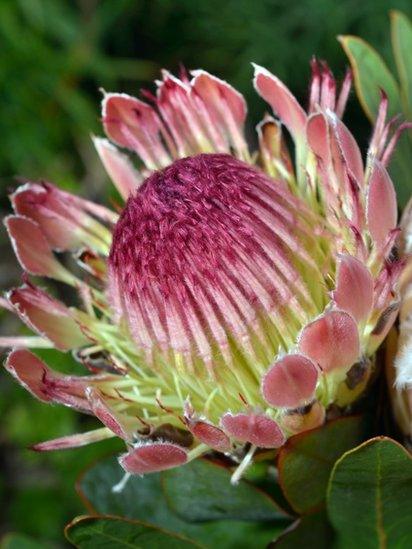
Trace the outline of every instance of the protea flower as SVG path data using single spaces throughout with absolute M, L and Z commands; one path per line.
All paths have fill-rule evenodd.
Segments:
M 374 353 L 393 324 L 399 306 L 395 287 L 403 265 L 392 252 L 397 235 L 397 209 L 394 188 L 386 170 L 397 136 L 389 140 L 390 124 L 385 123 L 387 102 L 384 97 L 365 163 L 351 133 L 341 120 L 352 82 L 348 72 L 338 95 L 334 78 L 327 67 L 314 61 L 308 113 L 304 110 L 282 82 L 266 70 L 255 65 L 254 88 L 271 107 L 276 118 L 266 115 L 257 127 L 259 150 L 251 152 L 245 138 L 246 105 L 241 95 L 227 83 L 201 70 L 177 78 L 164 71 L 155 96 L 145 92 L 146 102 L 124 94 L 108 93 L 103 98 L 103 125 L 109 140 L 96 138 L 95 145 L 107 171 L 126 203 L 120 215 L 44 183 L 26 183 L 11 196 L 15 213 L 5 220 L 14 249 L 26 276 L 24 285 L 8 293 L 3 304 L 18 315 L 38 336 L 2 339 L 3 345 L 16 346 L 7 359 L 6 369 L 40 400 L 68 405 L 99 418 L 104 428 L 35 445 L 37 450 L 66 448 L 117 435 L 125 441 L 128 450 L 119 460 L 126 472 L 142 474 L 178 466 L 208 451 L 222 452 L 240 464 L 236 479 L 258 449 L 278 449 L 290 435 L 321 425 L 331 409 L 345 409 L 364 391 L 374 366 Z M 55 373 L 25 347 L 38 346 L 70 351 L 91 371 L 86 377 L 74 377 Z M 67 307 L 30 282 L 28 274 L 52 277 L 79 290 L 81 306 Z M 72 253 L 85 276 L 67 270 L 60 257 Z M 282 135 L 284 125 L 295 146 L 293 164 Z

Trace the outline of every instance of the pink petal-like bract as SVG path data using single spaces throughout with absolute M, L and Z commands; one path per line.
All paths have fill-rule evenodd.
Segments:
M 59 194 L 54 194 L 52 185 L 44 185 L 33 183 L 25 185 L 17 190 L 11 197 L 13 206 L 16 213 L 31 219 L 38 224 L 50 245 L 53 249 L 60 250 L 72 249 L 81 244 L 74 229 L 75 225 L 71 221 L 66 208 L 68 202 L 60 199 Z M 81 218 L 81 210 L 77 216 Z M 77 208 L 75 208 L 76 215 L 78 213 Z
M 115 434 L 119 437 L 125 440 L 130 440 L 131 434 L 125 426 L 116 412 L 110 408 L 105 401 L 101 392 L 97 389 L 89 386 L 86 390 L 86 395 L 90 403 L 93 412 L 98 419 Z
M 239 152 L 247 150 L 246 143 L 243 136 L 243 128 L 246 116 L 247 110 L 246 104 L 243 96 L 227 83 L 204 71 L 198 70 L 192 72 L 193 78 L 191 93 L 201 98 L 212 121 L 216 127 L 217 131 L 223 134 L 223 142 L 229 141 Z M 229 150 L 226 144 L 225 151 Z
M 45 364 L 35 355 L 24 349 L 19 349 L 11 352 L 6 361 L 5 367 L 20 383 L 36 397 L 42 401 L 47 402 L 52 400 L 46 388 L 45 378 L 48 370 Z
M 38 224 L 28 218 L 21 216 L 16 216 L 10 215 L 5 220 L 5 224 L 7 229 L 16 255 L 23 269 L 34 275 L 47 276 L 62 280 L 65 280 L 65 271 L 55 258 L 47 241 Z
M 213 109 L 217 118 L 220 117 L 224 119 L 225 115 L 224 110 L 224 106 L 229 109 L 234 120 L 241 129 L 246 119 L 247 109 L 246 102 L 241 94 L 226 82 L 202 70 L 196 70 L 192 72 L 194 78 L 192 86 L 197 94 L 204 99 L 205 104 L 212 110 Z
M 105 227 L 94 218 L 111 223 L 116 220 L 116 215 L 108 209 L 61 190 L 49 183 L 42 182 L 41 184 L 35 183 L 28 183 L 20 187 L 12 194 L 11 199 L 15 211 L 18 215 L 26 217 L 34 221 L 40 228 L 51 248 L 60 251 L 77 249 L 83 245 L 87 246 L 104 245 L 104 238 L 110 235 Z
M 160 138 L 160 133 L 163 127 L 160 118 L 151 106 L 140 100 L 125 94 L 111 93 L 104 96 L 103 103 L 103 126 L 108 137 L 119 145 L 137 152 L 149 169 L 154 169 L 167 163 L 168 156 Z
M 337 369 L 346 369 L 353 365 L 358 359 L 360 354 L 358 328 L 352 317 L 348 314 L 342 311 L 329 311 L 306 326 L 302 331 L 299 342 L 299 350 L 320 366 L 322 370 L 326 372 Z
M 175 444 L 163 442 L 157 442 L 138 446 L 128 452 L 119 458 L 119 462 L 124 469 L 130 473 L 143 475 L 143 474 L 161 471 L 182 465 L 187 462 L 187 454 L 185 450 Z
M 221 452 L 225 452 L 230 450 L 231 446 L 229 437 L 219 428 L 206 422 L 199 420 L 193 420 L 188 423 L 188 427 L 191 433 L 199 440 L 203 443 L 208 445 L 208 446 Z
M 341 154 L 348 170 L 358 184 L 359 185 L 363 185 L 364 171 L 362 157 L 358 146 L 354 138 L 345 125 L 336 115 L 329 114 L 329 118 L 331 119 L 335 137 Z
M 396 194 L 391 180 L 385 168 L 376 160 L 372 168 L 372 173 L 370 177 L 367 201 L 367 219 L 369 230 L 378 250 L 381 250 L 385 244 L 391 231 L 396 227 L 397 217 L 397 209 Z
M 308 118 L 306 126 L 306 135 L 309 146 L 317 157 L 327 166 L 331 161 L 330 141 L 328 120 L 324 113 L 319 112 L 313 114 Z
M 370 313 L 373 305 L 374 282 L 371 274 L 367 267 L 360 261 L 354 257 L 345 254 L 339 257 L 338 262 L 336 280 L 336 286 L 333 292 L 333 299 L 338 308 L 348 313 L 357 321 L 361 321 L 366 319 Z
M 265 69 L 256 65 L 255 72 L 254 84 L 257 91 L 262 98 L 269 103 L 275 113 L 287 128 L 296 141 L 303 137 L 305 129 L 306 119 L 306 115 L 304 111 L 290 91 L 280 80 Z
M 26 284 L 21 287 L 10 291 L 7 296 L 9 301 L 13 306 L 20 317 L 27 325 L 41 335 L 46 337 L 53 342 L 57 349 L 64 350 L 68 350 L 86 345 L 89 341 L 80 330 L 79 326 L 72 317 L 69 310 L 60 302 L 52 298 L 41 289 L 30 284 Z
M 86 388 L 94 383 L 104 381 L 109 381 L 113 380 L 113 376 L 101 374 L 93 376 L 67 376 L 50 370 L 45 363 L 32 353 L 25 349 L 15 349 L 8 356 L 5 365 L 6 368 L 20 383 L 24 387 L 40 400 L 44 402 L 57 402 L 86 412 L 90 412 L 91 408 L 85 395 Z
M 128 197 L 138 188 L 142 181 L 142 178 L 139 173 L 134 167 L 127 155 L 121 152 L 106 139 L 95 137 L 93 141 L 100 158 L 107 173 L 113 182 L 123 199 L 127 200 Z
M 91 431 L 62 437 L 35 444 L 30 449 L 40 452 L 47 451 L 53 451 L 62 450 L 80 447 L 109 438 L 115 435 L 112 435 L 104 429 L 99 429 Z
M 243 413 L 235 414 L 227 413 L 221 417 L 220 423 L 222 427 L 227 434 L 234 439 L 243 442 L 248 442 L 262 448 L 276 448 L 281 446 L 284 442 L 285 438 L 278 424 L 273 420 L 263 414 L 249 414 Z
M 313 398 L 318 378 L 318 369 L 310 359 L 298 354 L 293 354 L 285 356 L 276 362 L 268 371 L 262 379 L 262 393 L 267 403 L 275 407 L 296 408 L 302 406 Z

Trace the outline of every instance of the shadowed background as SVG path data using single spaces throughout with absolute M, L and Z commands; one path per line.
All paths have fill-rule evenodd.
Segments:
M 265 107 L 253 90 L 251 61 L 263 65 L 283 79 L 305 104 L 310 71 L 308 61 L 312 55 L 327 59 L 338 79 L 343 77 L 347 61 L 336 38 L 338 34 L 359 34 L 382 52 L 391 66 L 388 14 L 390 9 L 399 9 L 412 16 L 411 0 L 340 0 L 235 0 L 198 2 L 185 0 L 0 0 L 0 7 L 0 184 L 0 204 L 2 217 L 9 211 L 7 195 L 21 179 L 44 179 L 102 202 L 109 200 L 112 191 L 91 143 L 90 133 L 101 134 L 99 118 L 100 89 L 138 94 L 141 87 L 153 89 L 152 82 L 162 67 L 177 71 L 181 62 L 189 69 L 203 68 L 230 82 L 247 97 L 249 107 L 248 134 L 253 140 L 253 127 L 262 117 Z M 93 422 L 62 408 L 47 406 L 36 402 L 1 371 L 0 376 L 0 535 L 12 531 L 18 531 L 40 542 L 41 547 L 63 547 L 62 530 L 65 522 L 84 510 L 73 489 L 74 479 L 88 462 L 119 445 L 104 442 L 89 448 L 38 456 L 26 448 L 33 443 L 93 426 Z M 0 235 L 1 270 L 0 283 L 2 291 L 20 282 L 20 273 L 3 229 Z M 364 148 L 369 134 L 369 125 L 352 94 L 346 119 Z M 77 367 L 70 358 L 49 351 L 43 354 L 54 368 L 74 371 Z M 6 335 L 21 330 L 19 323 L 9 315 L 0 313 L 1 334 Z

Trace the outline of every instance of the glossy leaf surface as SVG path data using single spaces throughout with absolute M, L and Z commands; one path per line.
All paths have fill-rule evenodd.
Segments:
M 370 440 L 343 455 L 337 462 L 333 470 L 329 483 L 327 508 L 329 518 L 338 535 L 338 547 L 361 547 L 365 549 L 393 547 L 400 548 L 412 547 L 412 459 L 407 450 L 393 440 L 383 437 L 379 437 Z
M 305 514 L 321 507 L 324 503 L 329 476 L 335 462 L 344 452 L 355 446 L 361 441 L 364 427 L 360 417 L 347 417 L 338 419 L 314 430 L 291 437 L 281 451 L 279 458 L 279 468 L 280 482 L 285 496 L 296 512 Z
M 257 514 L 245 500 L 243 515 L 250 517 L 248 522 L 239 520 L 212 520 L 200 523 L 191 523 L 182 519 L 172 507 L 179 504 L 178 498 L 173 494 L 174 486 L 183 491 L 185 480 L 170 479 L 169 487 L 166 476 L 169 472 L 149 474 L 142 477 L 136 476 L 131 477 L 121 493 L 113 493 L 111 488 L 121 480 L 122 472 L 115 458 L 107 458 L 86 471 L 78 483 L 77 489 L 89 512 L 116 515 L 131 519 L 137 519 L 186 536 L 197 541 L 202 547 L 214 548 L 220 546 L 246 549 L 251 546 L 264 547 L 286 527 L 288 518 L 281 518 L 280 512 L 271 499 L 252 486 L 242 481 L 237 488 L 243 489 L 243 484 L 247 485 L 246 494 L 260 509 L 260 516 L 266 516 L 266 522 L 250 522 Z M 218 503 L 215 499 L 214 508 L 210 499 L 207 504 L 209 511 L 194 508 L 191 517 L 198 518 L 203 512 L 203 520 L 212 513 L 229 516 L 225 499 L 222 494 Z M 223 469 L 225 483 L 230 483 L 230 474 Z M 224 492 L 223 479 L 219 476 L 220 488 Z M 216 472 L 217 466 L 212 464 L 211 472 Z M 259 498 L 264 502 L 259 506 Z M 187 464 L 180 469 L 186 469 Z
M 132 521 L 114 517 L 99 517 L 88 516 L 77 518 L 66 527 L 66 538 L 79 549 L 93 549 L 97 547 L 101 549 L 122 548 L 129 548 L 133 547 L 142 549 L 149 547 L 153 549 L 186 549 L 201 546 L 181 536 L 178 536 L 147 524 L 136 521 Z

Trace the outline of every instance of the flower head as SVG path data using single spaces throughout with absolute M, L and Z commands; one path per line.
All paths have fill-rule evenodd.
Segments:
M 364 391 L 372 370 L 374 353 L 396 318 L 398 303 L 396 285 L 403 265 L 392 252 L 398 232 L 395 192 L 385 168 L 395 145 L 388 138 L 390 125 L 385 122 L 387 102 L 384 98 L 365 164 L 354 138 L 341 120 L 350 87 L 350 74 L 346 76 L 339 95 L 328 67 L 314 61 L 308 114 L 281 81 L 263 68 L 255 66 L 255 88 L 271 107 L 276 118 L 266 115 L 258 127 L 259 151 L 250 152 L 244 134 L 246 107 L 242 96 L 229 85 L 201 70 L 178 78 L 164 71 L 155 96 L 145 92 L 148 102 L 122 94 L 106 94 L 103 101 L 103 126 L 110 141 L 95 137 L 95 145 L 105 167 L 126 203 L 119 217 L 103 207 L 64 193 L 51 185 L 27 183 L 11 197 L 15 212 L 6 221 L 16 254 L 25 272 L 53 277 L 77 288 L 83 305 L 77 308 L 64 306 L 27 281 L 25 286 L 9 293 L 4 304 L 19 315 L 40 337 L 2 339 L 3 345 L 48 346 L 70 351 L 91 370 L 91 375 L 80 377 L 57 375 L 26 349 L 14 350 L 7 359 L 6 368 L 39 399 L 64 403 L 96 416 L 104 425 L 103 429 L 38 445 L 38 449 L 55 449 L 117 435 L 125 440 L 128 450 L 119 460 L 126 471 L 140 474 L 180 465 L 211 449 L 239 459 L 248 449 L 280 447 L 290 435 L 322 424 L 331 405 L 345 407 Z M 56 253 L 72 253 L 87 276 L 81 278 L 64 268 Z M 293 164 L 282 135 L 285 126 L 295 145 Z M 133 153 L 140 157 L 140 169 L 133 163 Z

